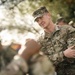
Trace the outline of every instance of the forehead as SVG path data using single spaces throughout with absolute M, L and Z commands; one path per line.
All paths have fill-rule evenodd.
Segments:
M 37 20 L 42 19 L 43 15 L 41 16 L 36 18 L 35 21 L 39 21 Z

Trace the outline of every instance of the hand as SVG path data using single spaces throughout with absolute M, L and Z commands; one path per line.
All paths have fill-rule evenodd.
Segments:
M 75 46 L 72 46 L 70 47 L 63 52 L 65 57 L 70 58 L 75 58 L 75 49 L 72 48 Z
M 25 47 L 26 48 L 22 51 L 20 52 L 22 53 L 18 54 L 26 60 L 29 60 L 32 56 L 33 55 L 39 52 L 41 47 L 40 44 L 38 44 L 35 40 L 31 39 L 30 39 L 26 42 Z

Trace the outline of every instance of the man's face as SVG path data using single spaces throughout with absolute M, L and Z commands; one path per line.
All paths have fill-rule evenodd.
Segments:
M 47 27 L 50 23 L 50 17 L 49 13 L 44 13 L 43 16 L 39 17 L 35 20 L 42 28 L 46 29 Z

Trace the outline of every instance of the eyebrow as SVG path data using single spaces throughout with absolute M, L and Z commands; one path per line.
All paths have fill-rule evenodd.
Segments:
M 41 18 L 43 17 L 43 15 L 39 17 L 34 20 L 36 21 Z

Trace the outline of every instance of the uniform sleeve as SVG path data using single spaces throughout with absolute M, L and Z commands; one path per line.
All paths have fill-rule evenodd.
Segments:
M 61 62 L 64 61 L 64 56 L 63 51 L 59 51 L 61 52 L 55 53 L 52 55 L 50 55 L 50 60 L 52 61 L 54 65 L 56 65 Z
M 65 43 L 66 41 L 66 45 L 63 45 L 67 48 L 73 46 L 75 46 L 75 28 L 69 27 L 66 29 L 66 31 L 67 35 L 66 33 L 67 37 Z M 69 60 L 70 62 L 69 58 L 65 57 L 63 53 L 64 50 L 67 50 L 65 49 L 62 51 L 60 51 L 55 53 L 50 57 L 54 63 L 55 64 L 57 64 L 63 61 L 69 62 L 67 61 Z M 72 59 L 71 61 L 73 61 Z
M 66 26 L 67 27 L 61 28 L 65 30 L 61 35 L 62 36 L 62 39 L 61 40 L 59 40 L 57 42 L 59 41 L 60 42 L 62 43 L 62 48 L 61 47 L 56 47 L 55 50 L 53 51 L 53 49 L 51 48 L 51 46 L 49 46 L 49 44 L 47 45 L 48 42 L 44 42 L 42 44 L 43 46 L 41 50 L 47 55 L 48 55 L 49 58 L 56 66 L 58 63 L 65 61 L 66 57 L 64 56 L 63 51 L 66 50 L 69 47 L 75 45 L 75 29 L 71 27 L 68 27 Z M 56 45 L 59 46 L 60 45 L 61 46 L 61 44 L 58 45 Z M 58 48 L 58 49 L 56 49 L 56 48 Z M 59 50 L 58 52 L 57 50 Z M 66 40 L 64 41 L 64 40 Z M 62 30 L 63 31 L 63 30 Z M 45 40 L 44 40 L 45 41 Z M 53 40 L 52 40 L 53 41 Z M 50 43 L 51 44 L 51 43 Z M 53 44 L 54 45 L 54 44 Z M 52 46 L 53 47 L 53 46 Z
M 75 46 L 75 28 L 69 28 L 68 33 L 69 31 L 68 36 L 67 42 L 68 46 L 68 47 L 73 46 Z
M 18 56 L 15 56 L 13 60 L 12 60 L 10 64 L 8 64 L 8 65 L 5 69 L 0 72 L 0 75 L 17 75 L 15 74 L 20 75 L 22 75 L 22 73 L 27 73 L 28 72 L 28 68 L 27 64 L 24 59 L 17 55 Z

